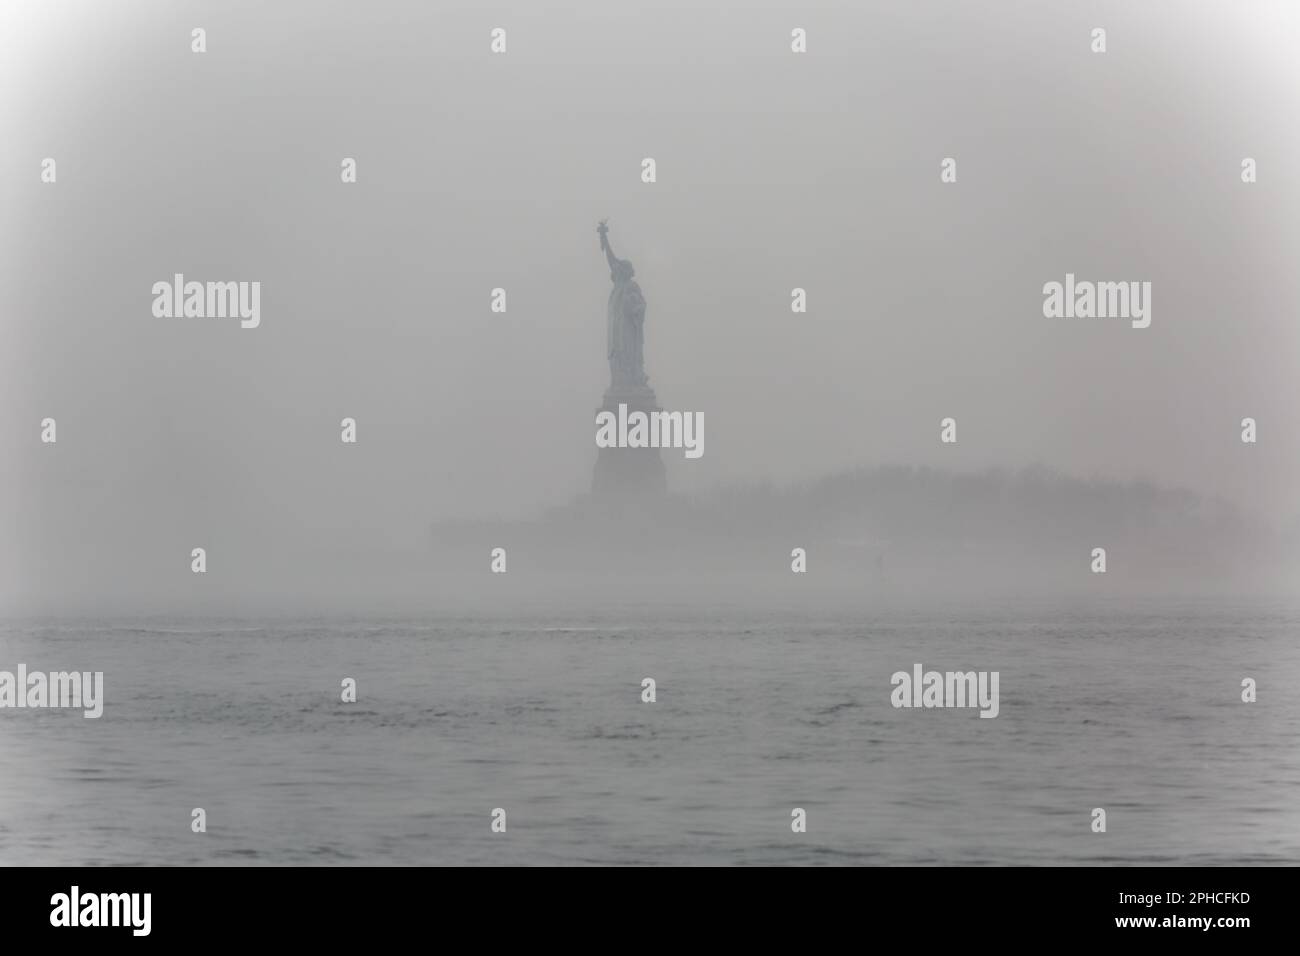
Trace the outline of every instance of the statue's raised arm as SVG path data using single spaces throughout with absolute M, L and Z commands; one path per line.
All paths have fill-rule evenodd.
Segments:
M 607 219 L 602 219 L 597 227 L 597 231 L 600 237 L 601 248 L 605 253 L 612 272 L 615 270 L 617 259 L 613 252 L 612 247 L 608 240 L 608 230 Z
M 634 269 L 630 261 L 621 259 L 616 256 L 608 239 L 608 231 L 607 220 L 602 220 L 597 228 L 601 243 L 601 248 L 605 252 L 611 272 L 611 278 L 616 285 L 630 281 L 634 273 Z

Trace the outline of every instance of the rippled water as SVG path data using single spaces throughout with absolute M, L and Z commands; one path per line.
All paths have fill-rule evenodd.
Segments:
M 392 622 L 10 622 L 0 627 L 0 668 L 104 670 L 106 705 L 99 721 L 72 711 L 0 710 L 0 864 L 359 863 L 403 864 L 730 863 L 992 864 L 1300 862 L 1300 645 L 1294 606 L 1202 603 L 1193 605 L 906 611 L 829 615 L 635 611 Z M 999 670 L 1002 712 L 992 721 L 974 711 L 893 709 L 889 675 L 918 661 L 938 670 Z M 1090 833 L 1091 808 L 1107 809 L 1108 833 Z M 1241 678 L 1259 681 L 1258 703 L 1240 702 Z M 808 810 L 808 833 L 791 833 L 792 807 Z M 343 677 L 358 680 L 358 703 L 339 701 Z M 208 833 L 189 830 L 193 807 L 207 810 Z M 508 811 L 506 834 L 489 829 L 494 807 Z M 641 681 L 657 680 L 658 702 L 641 703 Z

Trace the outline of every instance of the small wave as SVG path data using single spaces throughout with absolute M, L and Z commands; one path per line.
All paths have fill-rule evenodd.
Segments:
M 193 635 L 243 633 L 255 633 L 267 631 L 266 627 L 237 627 L 219 626 L 192 628 L 164 627 L 152 627 L 119 626 L 104 629 L 111 633 L 119 633 L 145 635 Z

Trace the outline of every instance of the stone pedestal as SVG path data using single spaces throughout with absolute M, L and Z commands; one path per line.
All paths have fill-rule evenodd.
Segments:
M 665 467 L 658 448 L 599 448 L 593 476 L 592 492 L 595 497 L 607 500 L 630 499 L 646 500 L 665 497 L 667 492 Z M 647 414 L 661 410 L 652 387 L 608 388 L 597 412 L 608 411 L 617 418 L 620 404 L 626 405 L 628 413 L 639 410 Z

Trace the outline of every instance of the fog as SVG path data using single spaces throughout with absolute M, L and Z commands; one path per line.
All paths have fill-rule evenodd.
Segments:
M 1045 3 L 935 4 L 454 3 L 23 3 L 0 12 L 0 324 L 0 609 L 213 609 L 437 602 L 457 574 L 488 590 L 487 554 L 502 535 L 438 536 L 447 523 L 538 521 L 591 487 L 595 411 L 607 382 L 604 314 L 611 281 L 594 226 L 607 216 L 616 253 L 631 260 L 646 298 L 645 368 L 664 408 L 700 412 L 708 424 L 703 458 L 663 453 L 674 501 L 726 500 L 735 487 L 794 486 L 816 503 L 828 476 L 895 465 L 974 475 L 1040 466 L 1076 485 L 1057 502 L 1063 527 L 1086 528 L 1085 483 L 1183 489 L 1231 514 L 1152 545 L 1247 549 L 1269 573 L 1253 580 L 1270 589 L 1293 590 L 1295 575 L 1278 572 L 1300 516 L 1298 190 L 1299 12 L 1290 3 L 1094 3 L 1064 13 Z M 1151 282 L 1152 326 L 1136 330 L 1124 319 L 1045 319 L 1042 286 L 1070 273 L 1087 280 Z M 262 322 L 153 316 L 151 286 L 179 272 L 191 281 L 260 281 Z M 770 568 L 786 576 L 798 526 L 776 521 Z M 791 28 L 808 30 L 808 54 L 790 53 Z M 207 548 L 207 576 L 190 574 L 193 547 Z M 507 29 L 507 54 L 489 53 L 491 28 Z M 958 442 L 939 442 L 940 419 L 956 418 Z M 1258 420 L 1258 444 L 1240 442 L 1242 418 Z M 1108 52 L 1089 51 L 1092 27 L 1107 28 Z M 1258 160 L 1259 182 L 1241 182 L 1242 157 Z M 942 158 L 957 159 L 957 182 L 939 183 Z M 342 418 L 356 418 L 358 443 L 340 442 Z M 207 30 L 207 53 L 190 52 L 191 28 Z M 43 418 L 57 419 L 57 444 L 39 441 Z M 356 158 L 357 183 L 339 181 L 343 158 Z M 808 313 L 791 313 L 793 288 L 807 290 Z M 1094 547 L 1074 532 L 1051 552 Z M 43 158 L 57 160 L 57 183 L 40 182 Z M 767 535 L 759 505 L 741 529 Z M 507 312 L 489 310 L 492 289 L 507 290 Z M 641 182 L 642 158 L 656 159 L 657 182 Z M 541 560 L 513 563 L 509 580 L 525 577 Z M 835 537 L 833 512 L 815 532 Z

